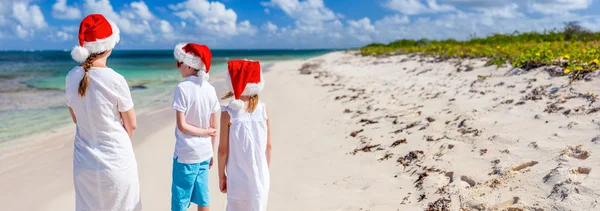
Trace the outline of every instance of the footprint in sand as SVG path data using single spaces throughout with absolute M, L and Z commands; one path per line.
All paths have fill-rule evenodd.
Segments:
M 571 170 L 571 173 L 576 174 L 586 174 L 586 175 L 590 174 L 590 173 L 592 169 L 587 167 L 579 167 L 579 168 Z
M 461 176 L 461 180 L 467 183 L 467 185 L 468 183 L 470 187 L 474 187 L 476 184 L 476 182 L 469 177 L 465 176 Z
M 563 150 L 561 156 L 566 156 L 574 158 L 581 160 L 585 160 L 586 159 L 590 156 L 590 152 L 591 151 L 584 149 L 582 145 L 579 145 L 575 147 L 571 146 L 570 145 L 567 149 Z

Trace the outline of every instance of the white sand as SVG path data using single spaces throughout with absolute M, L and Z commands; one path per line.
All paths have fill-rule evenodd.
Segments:
M 483 61 L 465 60 L 461 66 L 471 65 L 475 70 L 457 72 L 456 61 L 432 63 L 427 58 L 400 56 L 378 59 L 337 52 L 304 61 L 277 62 L 265 76 L 267 86 L 261 98 L 267 104 L 272 122 L 274 143 L 269 210 L 425 210 L 430 203 L 442 198 L 449 199 L 449 210 L 501 210 L 509 208 L 556 210 L 595 210 L 600 189 L 599 183 L 596 144 L 590 141 L 598 134 L 597 113 L 586 114 L 590 109 L 584 95 L 590 92 L 600 93 L 600 88 L 592 82 L 577 82 L 569 88 L 565 77 L 552 78 L 542 70 L 533 70 L 518 76 L 503 76 L 510 68 L 483 67 Z M 27 143 L 0 148 L 0 204 L 7 210 L 74 210 L 74 195 L 72 181 L 72 127 L 21 141 Z M 174 145 L 174 113 L 169 108 L 139 116 L 139 128 L 133 140 L 139 167 L 144 210 L 169 210 L 172 153 Z M 217 189 L 216 166 L 211 172 L 212 210 L 223 210 L 227 199 Z M 523 105 L 516 105 L 537 87 L 552 84 L 536 95 L 540 100 L 525 100 Z M 320 64 L 311 75 L 300 75 L 298 69 L 305 63 Z M 561 101 L 556 106 L 565 108 L 556 113 L 544 112 L 549 102 Z M 371 145 L 372 152 L 352 151 Z M 392 143 L 406 138 L 406 143 L 391 147 Z M 477 81 L 478 75 L 491 77 Z M 354 138 L 349 134 L 362 129 Z M 387 154 L 390 159 L 379 161 Z M 415 122 L 414 127 L 402 129 Z M 568 116 L 562 113 L 570 108 Z

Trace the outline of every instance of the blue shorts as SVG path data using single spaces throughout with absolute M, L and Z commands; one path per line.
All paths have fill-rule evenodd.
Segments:
M 183 211 L 187 210 L 192 202 L 202 207 L 209 206 L 209 193 L 208 180 L 209 176 L 208 172 L 211 159 L 209 159 L 203 162 L 194 164 L 189 164 L 179 163 L 175 157 L 173 162 L 172 183 L 172 188 L 171 211 Z

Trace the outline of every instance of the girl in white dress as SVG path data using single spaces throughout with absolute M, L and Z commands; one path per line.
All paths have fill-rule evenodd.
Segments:
M 255 61 L 237 60 L 228 62 L 228 81 L 231 92 L 223 98 L 236 97 L 233 101 L 222 109 L 220 141 L 218 152 L 219 180 L 221 192 L 227 193 L 227 211 L 266 211 L 269 190 L 270 180 L 269 168 L 271 155 L 271 142 L 269 120 L 265 104 L 259 101 L 258 95 L 265 85 L 260 69 L 260 63 Z
M 102 15 L 94 14 L 83 19 L 79 31 L 79 45 L 75 47 L 71 53 L 73 59 L 82 64 L 70 70 L 66 78 L 65 96 L 73 121 L 76 125 L 76 133 L 74 143 L 73 168 L 73 176 L 76 195 L 76 211 L 134 211 L 141 210 L 137 165 L 131 142 L 131 137 L 136 127 L 136 120 L 134 106 L 128 85 L 124 77 L 106 66 L 106 62 L 116 44 L 119 40 L 119 30 L 115 24 L 106 20 Z

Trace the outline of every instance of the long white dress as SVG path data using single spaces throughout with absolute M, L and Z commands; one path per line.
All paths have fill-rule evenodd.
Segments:
M 133 211 L 141 210 L 141 204 L 137 166 L 130 138 L 124 128 L 120 114 L 133 108 L 133 103 L 128 85 L 123 77 L 110 68 L 91 68 L 89 72 L 89 82 L 86 94 L 83 98 L 78 95 L 79 84 L 85 72 L 82 67 L 76 67 L 67 74 L 66 81 L 65 96 L 67 105 L 74 111 L 77 121 L 76 134 L 74 142 L 73 175 L 76 194 L 76 211 Z
M 253 112 L 249 113 L 244 110 L 237 111 L 223 106 L 223 110 L 228 112 L 230 116 L 229 149 L 229 155 L 226 168 L 227 176 L 227 211 L 266 211 L 270 182 L 270 176 L 266 157 L 267 131 L 267 118 L 265 104 L 259 103 Z

